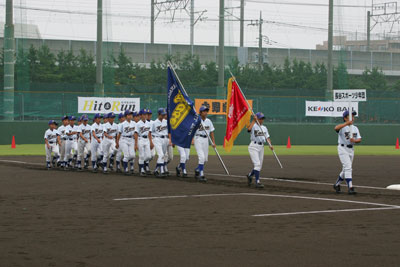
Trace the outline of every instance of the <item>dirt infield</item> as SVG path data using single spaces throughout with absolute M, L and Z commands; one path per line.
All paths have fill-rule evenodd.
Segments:
M 259 190 L 247 187 L 243 174 L 251 169 L 249 157 L 224 157 L 233 176 L 225 176 L 216 158 L 212 157 L 206 166 L 207 184 L 196 183 L 193 178 L 184 180 L 173 177 L 163 179 L 84 172 L 46 171 L 43 166 L 43 157 L 0 157 L 0 198 L 0 266 L 299 266 L 334 266 L 340 265 L 371 266 L 398 266 L 400 261 L 398 250 L 400 246 L 399 224 L 400 218 L 400 192 L 383 189 L 388 185 L 400 182 L 398 157 L 356 157 L 354 168 L 354 182 L 359 193 L 355 196 L 334 193 L 331 185 L 336 179 L 340 166 L 338 157 L 290 156 L 281 158 L 285 168 L 281 171 L 272 157 L 266 157 L 262 174 L 265 189 Z M 191 159 L 190 169 L 194 168 L 195 160 Z

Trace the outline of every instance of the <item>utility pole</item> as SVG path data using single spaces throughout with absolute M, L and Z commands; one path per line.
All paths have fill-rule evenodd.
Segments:
M 194 0 L 191 0 L 190 13 L 190 39 L 191 53 L 192 57 L 194 53 L 194 27 L 195 23 L 194 18 Z
M 326 98 L 328 99 L 332 99 L 333 95 L 332 96 L 333 90 L 333 39 L 333 0 L 329 0 L 329 12 L 328 33 L 328 61 L 327 72 L 328 70 L 327 77 L 327 83 Z
M 104 95 L 103 73 L 102 64 L 102 41 L 103 43 L 102 36 L 102 17 L 103 13 L 102 8 L 102 0 L 98 0 L 97 3 L 97 31 L 96 52 L 96 82 L 95 95 L 103 97 Z
M 244 0 L 241 0 L 240 9 L 240 47 L 243 47 L 244 45 Z
M 218 86 L 223 89 L 224 85 L 224 13 L 225 11 L 224 0 L 220 0 L 219 9 L 219 52 L 218 57 L 219 55 L 218 62 L 218 70 L 219 68 L 218 77 Z
M 154 12 L 155 5 L 154 1 L 156 0 L 151 0 L 151 44 L 154 44 L 154 30 L 155 14 L 155 10 Z
M 4 32 L 4 101 L 4 109 L 3 111 L 5 120 L 14 120 L 14 75 L 15 55 L 14 57 L 15 49 L 14 29 L 13 18 L 13 0 L 6 0 L 6 12 L 5 17 L 6 20 Z
M 262 70 L 263 64 L 263 57 L 262 44 L 263 40 L 262 29 L 263 20 L 262 19 L 262 11 L 260 11 L 259 28 L 259 48 L 258 57 L 259 69 Z
M 367 13 L 367 51 L 370 51 L 370 36 L 371 28 L 370 24 L 371 16 L 371 14 L 369 10 Z

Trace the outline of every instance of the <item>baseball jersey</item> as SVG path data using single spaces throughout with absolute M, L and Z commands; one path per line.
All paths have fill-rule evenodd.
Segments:
M 118 132 L 118 125 L 114 123 L 112 124 L 109 122 L 107 122 L 107 123 L 103 125 L 103 129 L 104 133 L 106 133 L 110 136 L 114 138 L 115 138 Z
M 250 140 L 253 142 L 261 143 L 265 143 L 267 141 L 266 139 L 270 137 L 268 130 L 264 125 L 261 125 L 261 128 L 258 124 L 254 124 L 251 130 L 251 135 Z
M 73 126 L 69 125 L 65 127 L 65 134 L 75 132 L 77 132 L 78 127 L 74 125 Z M 66 135 L 66 137 L 67 139 L 71 139 L 76 140 L 77 138 L 77 134 L 73 134 L 75 135 L 68 135 L 70 136 Z
M 152 126 L 151 133 L 152 131 L 152 136 L 157 137 L 164 136 L 164 137 L 168 136 L 168 131 L 167 120 L 163 119 L 161 122 L 158 118 L 157 120 L 153 121 Z
M 62 139 L 66 139 L 67 137 L 65 133 L 66 126 L 62 125 L 59 127 L 58 128 L 58 132 L 60 136 Z
M 96 138 L 102 138 L 103 134 L 103 130 L 102 125 L 95 123 L 91 126 L 91 130 L 92 132 L 94 131 L 96 136 L 98 137 Z
M 202 124 L 200 124 L 200 126 L 196 132 L 195 135 L 199 135 L 206 136 L 208 132 L 209 135 L 211 131 L 212 133 L 215 129 L 211 120 L 207 118 L 204 120 L 202 120 Z
M 57 141 L 57 137 L 59 134 L 58 130 L 53 130 L 47 129 L 44 135 L 44 139 L 48 139 L 46 140 L 51 143 L 55 143 Z
M 78 134 L 82 133 L 82 134 L 85 138 L 89 140 L 91 135 L 91 128 L 92 128 L 91 126 L 87 124 L 88 125 L 81 124 L 78 128 L 77 133 L 78 131 Z
M 127 120 L 122 123 L 119 123 L 118 128 L 119 126 L 118 131 L 121 135 L 122 137 L 126 137 L 131 138 L 133 137 L 136 129 L 136 122 L 133 121 L 133 120 L 129 122 Z
M 147 120 L 145 121 L 140 120 L 140 121 L 136 123 L 136 128 L 135 132 L 137 132 L 140 138 L 141 137 L 148 137 L 149 133 L 150 131 L 151 133 L 151 123 L 148 121 Z
M 338 144 L 351 145 L 355 143 L 350 142 L 350 126 L 346 126 L 342 128 L 341 128 L 338 133 Z M 353 125 L 352 128 L 353 138 L 357 139 L 362 137 L 361 136 L 359 130 L 356 126 Z

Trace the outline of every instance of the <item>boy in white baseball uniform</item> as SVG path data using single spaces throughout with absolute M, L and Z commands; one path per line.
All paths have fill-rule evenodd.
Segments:
M 65 129 L 65 133 L 67 137 L 65 148 L 65 154 L 64 161 L 67 162 L 65 167 L 65 171 L 72 167 L 71 162 L 72 162 L 72 158 L 77 152 L 77 126 L 75 125 L 76 117 L 74 116 L 70 116 L 69 119 L 69 124 Z
M 60 139 L 59 132 L 56 130 L 57 124 L 54 120 L 50 120 L 48 124 L 49 125 L 49 129 L 47 129 L 44 135 L 45 146 L 46 154 L 46 166 L 49 171 L 51 167 L 50 163 L 52 160 L 53 168 L 55 165 L 55 161 L 59 161 L 59 148 L 58 144 L 61 144 Z M 51 158 L 52 156 L 52 152 L 53 154 L 53 161 Z
M 260 183 L 260 179 L 259 178 L 261 169 L 263 164 L 264 152 L 264 144 L 266 143 L 271 144 L 269 132 L 267 128 L 263 124 L 265 117 L 263 113 L 259 112 L 254 116 L 253 120 L 250 124 L 247 129 L 251 135 L 250 139 L 251 141 L 248 147 L 249 154 L 252 162 L 254 166 L 251 172 L 247 176 L 248 182 L 248 186 L 251 186 L 253 176 L 255 177 L 256 183 L 255 188 L 264 188 L 264 185 Z M 273 150 L 273 146 L 270 144 L 270 149 Z
M 358 115 L 354 110 L 352 113 L 352 120 L 349 119 L 349 111 L 345 111 L 343 114 L 344 123 L 340 124 L 335 127 L 335 130 L 338 134 L 338 152 L 339 158 L 342 164 L 342 170 L 336 182 L 333 187 L 338 194 L 342 191 L 340 185 L 343 180 L 347 181 L 346 182 L 348 187 L 348 194 L 356 194 L 355 190 L 352 183 L 352 165 L 354 157 L 354 145 L 361 142 L 361 136 L 358 128 L 353 125 L 354 121 L 354 116 Z
M 168 142 L 167 148 L 167 152 L 165 156 L 165 163 L 164 168 L 167 175 L 168 176 L 169 176 L 168 165 L 173 159 L 173 149 L 174 145 L 172 144 L 171 135 L 172 134 L 168 133 L 168 141 L 166 140 L 167 144 Z M 168 116 L 167 115 L 166 109 L 164 109 L 165 111 L 164 119 L 167 123 Z
M 93 172 L 97 172 L 98 168 L 98 166 L 97 162 L 100 160 L 101 156 L 101 150 L 100 150 L 102 138 L 103 138 L 103 129 L 100 123 L 101 119 L 101 115 L 97 113 L 93 118 L 94 122 L 92 126 L 91 127 L 91 134 L 92 132 L 91 141 L 91 158 L 93 170 Z
M 149 162 L 155 157 L 156 151 L 154 146 L 151 150 L 151 156 L 149 160 L 145 162 L 145 166 L 146 174 L 148 175 L 152 174 L 151 173 L 149 165 Z M 152 119 L 152 113 L 151 109 L 145 109 L 145 110 L 147 117 L 147 122 L 149 123 L 150 129 L 152 129 L 152 125 L 154 121 Z
M 151 126 L 147 119 L 147 111 L 143 109 L 139 112 L 140 119 L 136 125 L 135 136 L 135 145 L 137 149 L 138 147 L 139 153 L 139 166 L 140 176 L 145 176 L 147 175 L 145 167 L 145 162 L 151 160 L 151 150 L 154 146 L 152 139 L 151 130 Z
M 178 146 L 176 146 L 178 151 L 180 155 L 180 161 L 179 166 L 176 167 L 176 173 L 177 177 L 181 177 L 186 178 L 187 176 L 186 164 L 189 160 L 190 150 L 189 148 L 185 148 Z
M 58 130 L 60 137 L 60 144 L 59 148 L 60 154 L 60 160 L 58 164 L 58 166 L 62 167 L 63 169 L 66 165 L 66 162 L 64 162 L 65 152 L 65 148 L 67 137 L 67 136 L 65 133 L 65 129 L 69 124 L 68 116 L 63 116 L 61 120 L 62 120 L 62 124 L 59 128 L 58 126 Z
M 167 156 L 167 151 L 169 142 L 168 133 L 168 127 L 167 122 L 164 118 L 166 113 L 165 109 L 161 108 L 158 111 L 158 117 L 152 124 L 152 128 L 151 132 L 153 139 L 154 149 L 158 155 L 156 168 L 153 174 L 157 177 L 166 177 L 165 168 L 166 164 L 165 160 Z
M 125 120 L 119 124 L 118 133 L 116 141 L 116 149 L 121 148 L 123 155 L 123 167 L 125 175 L 129 175 L 128 164 L 130 162 L 130 168 L 131 174 L 134 174 L 134 164 L 135 152 L 136 148 L 135 137 L 136 123 L 132 120 L 133 116 L 133 112 L 127 109 L 124 114 Z M 119 165 L 118 163 L 117 161 L 117 165 Z
M 117 152 L 115 157 L 116 159 L 116 172 L 121 172 L 120 163 L 121 163 L 122 155 L 122 150 L 120 146 L 117 148 Z M 118 116 L 119 123 L 117 124 L 118 126 L 118 130 L 119 132 L 120 125 L 125 121 L 125 117 L 123 113 L 120 113 Z
M 88 115 L 84 115 L 81 117 L 82 123 L 78 128 L 77 132 L 79 137 L 78 144 L 78 157 L 77 159 L 78 171 L 82 171 L 82 160 L 84 160 L 84 167 L 87 168 L 88 162 L 88 158 L 90 154 L 91 129 L 91 127 L 88 123 Z
M 196 132 L 194 138 L 194 143 L 195 147 L 198 157 L 198 166 L 195 170 L 195 177 L 198 181 L 203 182 L 207 181 L 204 175 L 204 166 L 208 159 L 209 141 L 208 136 L 210 136 L 212 141 L 211 146 L 216 147 L 215 143 L 214 132 L 215 129 L 211 120 L 207 118 L 209 108 L 205 106 L 201 106 L 199 110 L 200 117 L 202 122 L 199 128 Z
M 112 111 L 111 113 L 107 114 L 108 122 L 103 125 L 103 129 L 104 137 L 102 144 L 103 156 L 103 173 L 107 173 L 107 163 L 109 159 L 117 151 L 116 146 L 116 139 L 118 132 L 118 128 L 117 124 L 114 123 L 115 115 Z M 110 160 L 110 164 L 112 167 L 111 158 Z

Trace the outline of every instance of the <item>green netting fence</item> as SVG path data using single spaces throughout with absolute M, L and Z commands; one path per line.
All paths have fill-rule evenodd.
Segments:
M 266 114 L 268 123 L 296 123 L 300 124 L 313 123 L 327 123 L 333 121 L 320 117 L 305 117 L 305 101 L 325 101 L 325 91 L 313 90 L 244 90 L 248 99 L 253 99 L 254 111 L 260 111 Z M 81 92 L 72 90 L 63 92 L 51 91 L 16 91 L 14 101 L 14 121 L 42 121 L 52 119 L 58 119 L 63 115 L 78 115 L 78 96 L 87 97 L 93 96 L 93 93 L 87 92 L 81 87 Z M 358 123 L 392 124 L 400 124 L 400 92 L 386 91 L 367 91 L 368 102 L 359 102 L 359 109 L 360 115 L 358 119 Z M 106 97 L 131 97 L 140 98 L 140 104 L 141 108 L 149 108 L 155 111 L 160 107 L 166 107 L 166 94 L 162 93 L 165 88 L 147 88 L 143 87 L 131 92 L 125 92 L 121 90 L 118 92 L 106 93 Z M 186 88 L 192 100 L 197 98 L 208 99 L 216 98 L 216 88 Z M 3 107 L 3 99 L 4 91 L 0 91 L 0 120 L 4 120 Z M 217 116 L 211 116 L 213 120 Z M 334 120 L 340 121 L 340 118 Z M 50 85 L 47 89 L 51 89 Z

